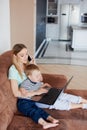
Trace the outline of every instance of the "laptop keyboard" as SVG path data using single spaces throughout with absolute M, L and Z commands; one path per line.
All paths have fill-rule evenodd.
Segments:
M 40 103 L 49 104 L 47 105 L 52 105 L 60 94 L 62 90 L 60 89 L 52 88 L 44 95 L 43 96 L 39 101 Z

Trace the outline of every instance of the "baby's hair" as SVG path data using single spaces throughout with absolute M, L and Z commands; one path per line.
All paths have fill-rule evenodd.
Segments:
M 40 71 L 39 67 L 37 65 L 33 64 L 30 64 L 25 67 L 25 72 L 27 76 L 32 74 L 33 71 L 36 70 Z

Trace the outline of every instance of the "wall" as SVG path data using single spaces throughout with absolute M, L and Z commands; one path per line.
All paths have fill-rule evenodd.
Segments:
M 87 0 L 83 0 L 80 2 L 81 8 L 81 13 L 87 13 Z
M 66 4 L 70 4 L 68 3 L 73 4 L 74 3 L 75 4 L 80 2 L 80 0 L 59 0 L 59 3 Z
M 0 54 L 7 50 L 11 49 L 10 48 L 11 43 L 10 42 L 10 21 L 9 12 L 10 14 L 9 7 L 9 0 L 0 0 Z
M 0 53 L 1 53 L 6 50 L 8 50 L 16 43 L 21 42 L 27 45 L 29 51 L 32 56 L 34 54 L 35 46 L 35 35 L 34 37 L 35 29 L 35 22 L 34 24 L 35 20 L 35 5 L 36 7 L 35 1 L 37 0 L 0 0 Z M 81 0 L 81 1 L 81 4 L 85 2 L 85 4 L 83 4 L 83 6 L 81 6 L 81 12 L 86 12 L 87 8 L 86 9 L 87 1 L 85 0 Z M 59 2 L 68 2 L 66 1 L 70 2 L 72 0 L 59 0 Z M 71 2 L 76 2 L 80 1 L 80 0 L 74 0 Z M 10 33 L 11 35 L 11 42 L 10 39 Z M 9 18 L 9 13 L 10 13 L 10 17 L 12 18 Z M 9 4 L 10 2 L 10 6 L 9 8 Z M 11 27 L 11 31 L 10 28 L 10 26 Z M 10 11 L 9 10 L 10 7 Z M 10 25 L 11 22 L 11 26 Z M 84 6 L 84 9 L 83 7 Z
M 34 46 L 35 48 L 34 41 L 34 9 L 35 5 L 34 0 L 10 0 L 10 14 L 11 20 L 10 18 L 11 22 L 11 44 L 12 46 L 17 43 L 21 43 L 25 44 L 28 48 L 30 56 L 31 55 L 35 54 L 34 53 Z

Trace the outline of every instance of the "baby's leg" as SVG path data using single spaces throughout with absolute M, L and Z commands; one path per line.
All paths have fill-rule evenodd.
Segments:
M 83 104 L 80 104 L 70 103 L 70 109 L 72 109 L 83 108 Z
M 87 109 L 87 100 L 79 96 L 74 95 L 65 93 L 64 94 L 63 92 L 62 97 L 59 98 L 69 102 L 69 109 L 83 108 L 86 108 Z M 86 105 L 82 105 L 85 104 L 86 104 Z
M 82 98 L 81 101 L 81 103 L 87 104 L 87 99 Z
M 64 110 L 68 110 L 72 109 L 81 108 L 84 106 L 82 105 L 84 104 L 80 103 L 82 98 L 78 96 L 70 95 L 72 94 L 66 94 L 64 93 L 59 96 L 61 97 L 58 97 L 54 104 L 49 107 L 51 109 Z
M 75 104 L 82 103 L 83 99 L 82 101 L 83 98 L 79 96 L 74 95 L 65 93 L 62 93 L 59 97 L 60 100 L 67 101 Z

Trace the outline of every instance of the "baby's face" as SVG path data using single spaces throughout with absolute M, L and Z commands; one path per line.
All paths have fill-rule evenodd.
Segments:
M 41 72 L 38 70 L 34 70 L 31 75 L 28 76 L 31 81 L 36 82 L 41 82 L 43 79 Z

